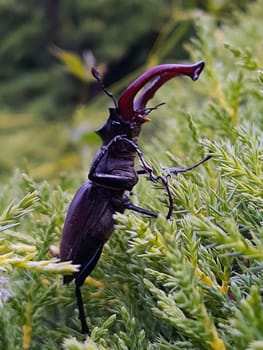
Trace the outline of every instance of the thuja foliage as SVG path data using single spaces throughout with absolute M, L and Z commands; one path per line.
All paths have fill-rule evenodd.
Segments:
M 49 52 L 49 48 L 55 44 L 62 48 L 80 53 L 90 49 L 99 57 L 100 61 L 112 67 L 109 71 L 108 81 L 113 82 L 123 77 L 145 61 L 156 39 L 160 35 L 160 41 L 164 43 L 162 31 L 172 36 L 175 29 L 177 38 L 169 46 L 169 39 L 161 54 L 167 56 L 171 51 L 179 57 L 185 54 L 178 43 L 182 37 L 189 37 L 191 24 L 191 18 L 187 17 L 186 13 L 193 8 L 200 8 L 230 21 L 232 17 L 231 12 L 236 8 L 244 8 L 249 0 L 232 1 L 226 0 L 219 1 L 211 0 L 204 1 L 192 0 L 188 3 L 175 0 L 151 0 L 147 1 L 127 0 L 119 6 L 119 0 L 98 1 L 72 0 L 41 0 L 36 4 L 34 0 L 0 0 L 0 74 L 1 78 L 0 93 L 0 107 L 11 112 L 26 112 L 32 114 L 35 118 L 49 120 L 63 120 L 70 115 L 74 107 L 94 95 L 94 89 L 77 81 L 70 79 L 57 65 L 56 61 Z
M 59 263 L 55 257 L 66 209 L 81 178 L 62 177 L 59 185 L 39 184 L 27 176 L 17 173 L 1 193 L 1 217 L 0 256 L 1 276 L 0 349 L 79 349 L 162 350 L 179 349 L 222 350 L 263 349 L 263 306 L 262 301 L 263 279 L 263 189 L 263 139 L 262 58 L 260 54 L 263 42 L 262 31 L 263 1 L 253 2 L 246 14 L 236 13 L 236 28 L 218 28 L 212 18 L 203 16 L 197 28 L 199 38 L 187 46 L 194 60 L 202 58 L 206 63 L 206 71 L 190 92 L 191 81 L 173 81 L 156 98 L 169 102 L 167 106 L 153 115 L 152 129 L 147 130 L 141 140 L 141 147 L 157 173 L 161 173 L 163 166 L 189 165 L 209 151 L 213 154 L 213 159 L 192 172 L 170 178 L 171 191 L 175 202 L 174 214 L 170 221 L 166 221 L 167 199 L 161 186 L 141 178 L 133 194 L 133 202 L 158 212 L 158 219 L 150 219 L 131 212 L 116 216 L 116 232 L 105 246 L 101 260 L 83 288 L 84 301 L 92 334 L 84 342 L 80 334 L 74 295 L 74 286 L 62 286 L 60 274 L 78 267 Z

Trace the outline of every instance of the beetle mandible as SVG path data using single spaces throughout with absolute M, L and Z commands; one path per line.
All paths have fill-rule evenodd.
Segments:
M 148 174 L 152 182 L 161 181 L 165 187 L 168 194 L 169 206 L 167 217 L 169 219 L 172 213 L 173 205 L 167 179 L 169 174 L 189 171 L 209 159 L 210 154 L 194 165 L 188 168 L 173 168 L 167 169 L 167 176 L 155 176 L 153 170 L 146 162 L 137 144 L 137 140 L 143 124 L 150 120 L 147 116 L 151 110 L 156 109 L 159 105 L 152 108 L 146 108 L 148 102 L 162 85 L 174 77 L 182 75 L 188 76 L 193 80 L 197 80 L 204 67 L 205 62 L 201 61 L 191 65 L 168 64 L 158 65 L 149 69 L 141 75 L 124 90 L 117 103 L 103 85 L 96 69 L 92 67 L 92 73 L 107 94 L 114 100 L 115 108 L 109 108 L 109 116 L 103 127 L 96 132 L 102 140 L 103 144 L 97 153 L 91 165 L 87 181 L 78 190 L 71 203 L 65 220 L 60 247 L 60 261 L 72 261 L 72 263 L 80 265 L 79 271 L 71 275 L 64 276 L 64 283 L 68 283 L 75 279 L 75 289 L 82 334 L 89 334 L 89 329 L 86 321 L 81 292 L 80 288 L 99 260 L 103 247 L 114 231 L 114 216 L 116 212 L 123 213 L 126 208 L 156 218 L 158 214 L 134 205 L 126 195 L 126 191 L 131 191 L 138 181 L 138 174 Z M 137 154 L 143 169 L 135 171 L 135 160 Z M 137 97 L 136 94 L 143 89 Z

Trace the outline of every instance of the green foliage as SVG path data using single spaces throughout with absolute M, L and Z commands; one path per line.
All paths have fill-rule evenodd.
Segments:
M 167 61 L 181 61 L 188 58 L 188 54 L 181 44 L 194 35 L 193 26 L 196 8 L 201 8 L 215 16 L 221 22 L 232 22 L 232 12 L 238 7 L 244 8 L 248 0 L 243 0 L 238 2 L 226 0 L 220 1 L 209 0 L 205 1 L 193 0 L 184 2 L 176 0 L 159 1 L 155 0 L 141 1 L 127 0 L 120 6 L 117 0 L 98 1 L 74 0 L 41 0 L 36 4 L 34 0 L 1 0 L 0 6 L 0 148 L 7 151 L 0 154 L 0 181 L 11 175 L 14 167 L 22 168 L 37 178 L 52 178 L 60 171 L 66 171 L 72 167 L 80 167 L 79 151 L 74 153 L 74 137 L 67 143 L 61 129 L 66 133 L 78 123 L 79 107 L 94 99 L 101 91 L 84 64 L 91 49 L 97 60 L 97 65 L 105 75 L 105 83 L 116 96 L 132 80 L 147 67 Z M 95 128 L 94 123 L 100 124 L 104 117 L 103 112 L 108 101 L 101 103 L 96 99 L 95 105 L 84 114 L 85 125 L 78 128 L 77 132 L 82 128 L 93 132 Z M 62 66 L 55 56 L 61 59 L 66 65 Z M 87 142 L 92 149 L 93 144 L 86 138 Z
M 136 58 L 136 49 L 132 46 L 143 47 L 144 43 L 140 43 L 142 37 L 149 38 L 148 50 L 157 33 L 170 15 L 170 10 L 173 6 L 168 0 L 161 2 L 154 0 L 151 3 L 131 0 L 124 2 L 121 7 L 116 0 L 94 2 L 90 1 L 76 0 L 54 1 L 42 0 L 36 4 L 31 0 L 20 1 L 14 0 L 12 2 L 0 1 L 0 74 L 1 78 L 0 95 L 0 106 L 14 112 L 30 112 L 37 116 L 50 120 L 60 120 L 70 116 L 71 112 L 76 104 L 83 102 L 89 94 L 89 89 L 83 84 L 66 75 L 48 49 L 55 44 L 64 49 L 72 50 L 81 55 L 86 50 L 92 50 L 100 60 L 109 64 L 122 60 L 128 50 L 135 51 L 133 60 L 123 68 L 122 76 L 128 71 L 145 61 L 148 53 L 144 48 Z
M 68 126 L 61 122 L 57 122 L 47 123 L 42 121 L 38 121 L 30 115 L 17 114 L 16 116 L 6 113 L 1 112 L 0 117 L 0 146 L 2 150 L 0 154 L 0 182 L 6 181 L 12 174 L 15 168 L 21 168 L 35 178 L 42 179 L 46 179 L 51 177 L 55 174 L 67 171 L 73 167 L 77 169 L 81 169 L 81 157 L 76 151 L 77 147 L 72 139 L 70 139 L 70 131 Z
M 86 50 L 92 50 L 100 62 L 113 66 L 112 71 L 114 75 L 109 80 L 114 82 L 141 65 L 151 56 L 151 60 L 163 59 L 169 55 L 183 56 L 179 44 L 182 38 L 189 37 L 191 24 L 191 12 L 194 7 L 199 7 L 220 17 L 230 18 L 231 11 L 238 6 L 243 7 L 247 0 L 242 0 L 237 4 L 233 1 L 226 0 L 219 2 L 210 0 L 205 2 L 194 0 L 185 3 L 177 0 L 151 0 L 145 1 L 127 0 L 120 5 L 118 0 L 96 1 L 72 0 L 41 0 L 36 3 L 32 0 L 14 0 L 10 1 L 2 0 L 0 4 L 0 74 L 1 78 L 0 93 L 0 107 L 12 112 L 29 112 L 40 118 L 60 120 L 70 116 L 72 111 L 77 104 L 86 101 L 87 96 L 95 95 L 85 85 L 64 74 L 64 70 L 60 68 L 49 50 L 54 44 L 64 49 L 73 51 L 81 56 Z M 160 32 L 160 37 L 154 45 L 155 40 Z
M 216 26 L 215 19 L 204 15 L 196 19 L 198 37 L 187 47 L 194 59 L 202 59 L 207 63 L 204 73 L 196 83 L 186 79 L 172 81 L 156 97 L 157 102 L 165 100 L 167 105 L 153 114 L 152 126 L 146 125 L 140 143 L 145 155 L 159 174 L 164 166 L 188 166 L 209 151 L 213 153 L 213 158 L 194 171 L 169 178 L 175 208 L 172 220 L 166 221 L 167 199 L 161 184 L 153 185 L 145 176 L 141 178 L 132 195 L 133 202 L 160 213 L 158 219 L 147 218 L 131 212 L 116 216 L 116 231 L 105 247 L 100 262 L 82 289 L 88 321 L 92 330 L 91 337 L 84 341 L 80 335 L 74 293 L 74 285 L 62 286 L 60 274 L 76 267 L 58 263 L 51 257 L 50 246 L 58 245 L 66 209 L 72 195 L 83 179 L 62 177 L 58 185 L 34 182 L 30 177 L 18 173 L 1 192 L 0 274 L 0 347 L 4 349 L 76 349 L 166 350 L 170 349 L 205 350 L 257 350 L 263 348 L 263 305 L 262 301 L 263 279 L 262 267 L 263 255 L 263 220 L 262 181 L 263 175 L 262 70 L 262 31 L 263 1 L 252 2 L 246 13 L 237 12 L 234 19 L 237 26 Z

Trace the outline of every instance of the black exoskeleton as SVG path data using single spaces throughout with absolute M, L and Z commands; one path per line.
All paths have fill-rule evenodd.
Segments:
M 78 272 L 72 275 L 64 277 L 64 283 L 68 283 L 75 278 L 76 290 L 76 295 L 79 311 L 79 316 L 83 333 L 88 335 L 89 329 L 86 321 L 80 288 L 99 260 L 104 245 L 114 231 L 114 222 L 113 215 L 117 212 L 123 213 L 126 208 L 153 217 L 158 217 L 157 213 L 135 206 L 129 199 L 125 192 L 131 191 L 138 181 L 138 174 L 148 174 L 151 180 L 155 182 L 160 180 L 167 190 L 169 201 L 169 210 L 166 218 L 171 217 L 173 206 L 168 184 L 167 177 L 155 176 L 152 169 L 146 162 L 137 144 L 137 139 L 140 133 L 142 124 L 149 121 L 148 114 L 153 108 L 146 108 L 147 103 L 164 83 L 175 76 L 182 75 L 190 76 L 193 80 L 197 80 L 204 66 L 202 61 L 195 64 L 187 65 L 167 64 L 154 67 L 145 72 L 127 88 L 115 104 L 115 108 L 111 108 L 109 117 L 101 129 L 96 132 L 102 140 L 103 144 L 97 153 L 91 165 L 88 180 L 78 190 L 71 203 L 65 220 L 60 247 L 60 255 L 61 261 L 71 261 L 75 264 L 79 264 L 80 268 Z M 196 167 L 211 157 L 207 156 L 192 167 L 179 169 L 175 168 L 169 169 L 168 174 L 174 173 L 185 172 Z M 143 169 L 137 172 L 134 163 L 137 155 L 140 160 Z M 105 92 L 111 96 L 105 89 L 102 84 L 97 71 L 93 68 L 92 73 L 102 86 Z M 149 82 L 151 82 L 140 94 L 134 102 L 135 94 Z

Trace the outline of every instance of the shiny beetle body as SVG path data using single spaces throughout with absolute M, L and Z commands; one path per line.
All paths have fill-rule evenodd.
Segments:
M 142 125 L 150 119 L 146 117 L 150 111 L 155 108 L 146 108 L 147 102 L 153 97 L 155 93 L 165 82 L 178 75 L 187 75 L 196 81 L 204 66 L 204 62 L 198 62 L 192 65 L 184 65 L 170 64 L 153 67 L 144 73 L 131 84 L 122 94 L 114 108 L 110 108 L 110 113 L 109 117 L 101 129 L 96 132 L 102 140 L 103 144 L 97 153 L 91 165 L 88 180 L 78 190 L 71 203 L 65 220 L 60 247 L 60 255 L 61 261 L 71 261 L 75 264 L 79 264 L 80 268 L 78 272 L 72 275 L 64 277 L 64 283 L 68 283 L 75 279 L 77 299 L 82 330 L 83 334 L 89 334 L 89 329 L 86 322 L 80 289 L 86 278 L 92 271 L 99 259 L 104 245 L 114 231 L 114 222 L 113 215 L 118 212 L 123 213 L 126 208 L 153 217 L 157 217 L 156 213 L 133 205 L 126 194 L 127 191 L 131 191 L 138 181 L 138 174 L 148 174 L 151 180 L 155 182 L 161 180 L 167 191 L 169 198 L 169 212 L 166 217 L 171 217 L 172 207 L 172 201 L 166 177 L 158 177 L 153 174 L 153 170 L 146 162 L 137 144 L 137 139 L 140 133 Z M 190 168 L 184 169 L 172 169 L 170 173 L 185 172 L 197 166 L 210 157 L 208 156 Z M 143 169 L 136 172 L 134 164 L 137 155 L 140 160 Z M 94 77 L 102 84 L 97 71 L 93 67 L 92 72 Z M 147 83 L 150 83 L 139 95 L 135 100 L 136 95 Z M 109 95 L 103 86 L 104 91 Z

